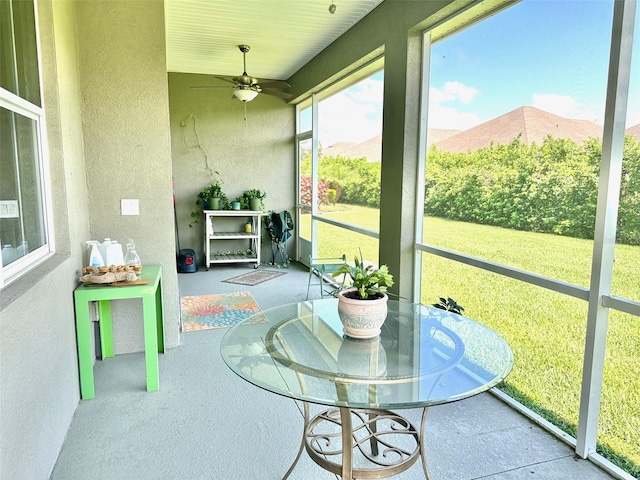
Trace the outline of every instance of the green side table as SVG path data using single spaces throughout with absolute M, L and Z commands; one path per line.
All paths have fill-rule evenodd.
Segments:
M 111 300 L 142 298 L 143 314 L 147 391 L 158 391 L 159 384 L 158 352 L 164 352 L 164 342 L 161 281 L 162 270 L 160 265 L 143 265 L 141 279 L 150 281 L 145 285 L 118 286 L 120 287 L 82 284 L 74 290 L 75 311 L 81 399 L 95 399 L 92 346 L 91 340 L 92 334 L 89 310 L 90 302 L 96 301 L 98 306 L 100 341 L 103 359 L 114 356 L 111 310 Z

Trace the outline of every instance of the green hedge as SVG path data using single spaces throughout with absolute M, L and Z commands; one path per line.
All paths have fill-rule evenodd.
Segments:
M 527 146 L 518 139 L 507 145 L 493 145 L 475 152 L 459 153 L 440 152 L 434 147 L 428 153 L 425 196 L 425 214 L 452 219 L 530 231 L 553 233 L 579 238 L 593 238 L 597 197 L 601 144 L 599 140 L 591 139 L 580 145 L 570 140 L 547 137 L 541 145 L 534 144 Z M 620 243 L 640 244 L 640 143 L 632 137 L 626 137 L 625 142 L 617 239 Z
M 600 162 L 602 146 L 599 139 L 590 139 L 580 145 L 570 140 L 547 137 L 541 145 L 534 144 L 527 146 L 518 138 L 506 145 L 495 145 L 472 152 L 460 153 L 443 152 L 434 147 L 428 152 L 425 179 L 425 214 L 451 219 L 529 231 L 543 232 L 588 239 L 593 238 Z M 337 202 L 379 208 L 380 190 L 380 163 L 369 163 L 363 158 L 324 157 L 320 162 L 320 178 L 337 192 Z M 617 234 L 617 242 L 640 246 L 640 141 L 628 135 L 624 142 L 622 179 Z M 309 160 L 305 166 L 310 171 Z

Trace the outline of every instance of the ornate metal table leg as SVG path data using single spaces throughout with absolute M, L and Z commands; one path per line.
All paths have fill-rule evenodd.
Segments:
M 420 430 L 420 453 L 422 465 L 426 480 L 430 480 L 426 459 L 425 446 L 425 437 L 424 433 L 426 420 L 427 417 L 428 407 L 424 407 L 423 412 Z
M 307 434 L 307 430 L 309 421 L 309 406 L 307 402 L 303 402 L 304 416 L 304 422 L 302 438 L 298 452 L 293 462 L 287 471 L 282 480 L 286 480 L 292 472 L 297 464 L 301 456 L 304 447 Z
M 378 442 L 376 435 L 377 431 L 377 425 L 375 420 L 378 414 L 368 414 L 369 422 L 371 433 L 370 444 L 371 454 L 374 456 L 378 456 L 379 453 Z
M 340 408 L 340 413 L 342 433 L 342 480 L 352 480 L 353 468 L 353 447 L 351 410 L 348 408 Z

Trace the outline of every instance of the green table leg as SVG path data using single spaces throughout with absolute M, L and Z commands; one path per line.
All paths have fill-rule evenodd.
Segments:
M 156 297 L 147 295 L 143 297 L 144 336 L 145 348 L 146 378 L 147 376 L 147 391 L 155 391 L 159 390 L 159 372 L 158 351 L 159 345 L 157 333 L 158 326 L 157 321 L 158 317 L 156 307 Z
M 97 302 L 98 306 L 98 310 L 100 334 L 101 343 L 102 359 L 114 357 L 113 332 L 111 310 L 111 302 L 108 300 L 102 300 Z
M 76 322 L 76 327 L 78 351 L 78 362 L 80 381 L 80 395 L 82 399 L 90 399 L 95 398 L 91 336 L 91 324 L 89 312 L 89 302 L 75 298 Z
M 160 278 L 158 285 L 155 295 L 156 320 L 157 326 L 157 332 L 158 352 L 164 353 L 165 350 L 164 341 L 163 310 L 162 305 L 162 295 L 161 280 Z
M 162 273 L 160 265 L 151 265 L 146 267 L 141 277 L 149 280 L 151 285 L 139 285 L 120 287 L 81 284 L 74 291 L 74 299 L 76 310 L 76 320 L 81 398 L 86 399 L 95 398 L 95 388 L 93 370 L 94 363 L 89 305 L 93 301 L 97 301 L 100 324 L 100 341 L 103 359 L 114 356 L 113 332 L 111 301 L 136 298 L 142 298 L 147 387 L 147 391 L 159 391 L 159 369 L 158 352 L 164 352 L 164 341 L 161 281 Z

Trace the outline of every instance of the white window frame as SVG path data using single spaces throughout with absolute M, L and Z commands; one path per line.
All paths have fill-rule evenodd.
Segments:
M 312 139 L 312 206 L 297 204 L 297 219 L 299 224 L 302 210 L 309 212 L 311 216 L 311 240 L 304 239 L 298 235 L 297 239 L 298 251 L 298 259 L 305 265 L 308 261 L 309 251 L 313 257 L 317 257 L 318 241 L 318 225 L 322 223 L 334 226 L 379 240 L 379 232 L 323 217 L 319 212 L 316 200 L 318 193 L 319 132 L 319 102 L 367 78 L 384 69 L 384 52 L 361 65 L 355 67 L 327 85 L 319 87 L 318 91 L 306 98 L 296 105 L 296 148 L 301 140 Z M 312 121 L 311 129 L 303 132 L 300 125 L 300 112 L 306 108 L 311 108 Z M 300 198 L 300 172 L 297 170 L 297 194 Z M 297 169 L 299 166 L 298 156 L 299 152 L 296 150 Z
M 55 253 L 54 239 L 54 232 L 48 145 L 46 134 L 46 119 L 44 101 L 41 50 L 41 40 L 39 30 L 37 5 L 34 1 L 34 15 L 38 71 L 41 106 L 36 105 L 1 87 L 0 88 L 0 106 L 4 108 L 34 121 L 35 125 L 35 142 L 38 152 L 39 173 L 43 215 L 42 222 L 44 226 L 44 235 L 45 241 L 43 245 L 24 256 L 14 261 L 7 266 L 2 266 L 0 261 L 0 289 L 5 287 L 26 273 L 32 270 Z
M 640 303 L 631 299 L 613 296 L 610 292 L 620 183 L 620 173 L 622 166 L 622 148 L 624 133 L 624 119 L 628 106 L 628 93 L 632 43 L 634 34 L 635 1 L 625 0 L 613 4 L 614 14 L 612 33 L 609 71 L 601 164 L 598 207 L 594 237 L 591 283 L 589 288 L 571 284 L 544 276 L 422 243 L 422 218 L 423 204 L 418 209 L 415 254 L 416 265 L 421 265 L 423 254 L 431 254 L 566 295 L 588 302 L 587 326 L 578 428 L 575 439 L 537 414 L 497 389 L 491 392 L 575 449 L 576 455 L 590 460 L 618 478 L 631 480 L 631 475 L 596 452 L 597 434 L 605 357 L 606 336 L 608 313 L 612 309 L 640 317 Z M 437 25 L 423 32 L 423 67 L 422 90 L 428 97 L 429 85 L 428 66 L 433 35 L 438 39 L 455 33 L 463 26 L 469 26 L 465 16 L 444 19 Z M 428 98 L 420 105 L 423 110 L 421 131 L 427 131 L 426 113 Z M 416 268 L 415 284 L 419 302 L 421 268 Z M 476 21 L 481 21 L 485 16 L 469 15 Z

